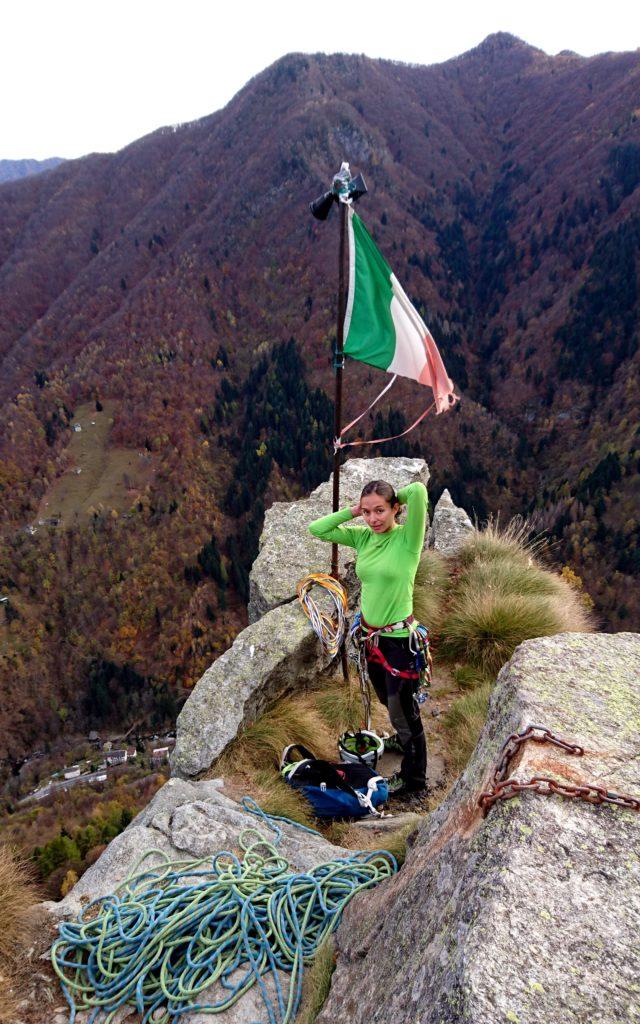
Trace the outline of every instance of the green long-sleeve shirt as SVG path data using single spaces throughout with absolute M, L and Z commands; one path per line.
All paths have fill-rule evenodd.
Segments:
M 388 532 L 377 534 L 365 525 L 346 525 L 353 517 L 348 507 L 312 522 L 309 526 L 310 534 L 322 540 L 346 545 L 356 549 L 356 573 L 362 583 L 361 604 L 363 617 L 371 626 L 385 626 L 406 618 L 413 613 L 413 598 L 414 580 L 424 541 L 428 498 L 425 486 L 419 482 L 415 482 L 397 492 L 398 502 L 407 505 L 407 515 L 405 524 L 395 524 Z M 394 631 L 394 637 L 408 636 L 408 629 Z

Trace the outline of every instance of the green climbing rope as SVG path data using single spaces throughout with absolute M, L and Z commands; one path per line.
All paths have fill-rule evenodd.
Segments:
M 117 1010 L 125 1004 L 137 1008 L 144 1024 L 174 1024 L 189 1012 L 223 1013 L 257 983 L 270 1024 L 290 1024 L 300 1006 L 303 966 L 311 961 L 324 938 L 337 927 L 346 904 L 357 892 L 373 887 L 398 869 L 393 855 L 385 851 L 359 852 L 348 858 L 331 860 L 303 873 L 295 873 L 277 848 L 283 833 L 276 822 L 297 823 L 267 815 L 248 797 L 243 805 L 276 832 L 272 843 L 254 828 L 244 830 L 238 838 L 243 857 L 230 850 L 197 860 L 170 861 L 161 850 L 149 850 L 116 892 L 94 901 L 82 910 L 75 921 L 62 922 L 50 956 L 70 1007 L 70 1024 L 79 1010 L 89 1011 L 88 1024 L 112 1021 Z

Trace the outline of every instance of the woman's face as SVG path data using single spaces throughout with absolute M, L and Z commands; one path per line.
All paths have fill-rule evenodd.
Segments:
M 393 528 L 395 524 L 395 516 L 399 506 L 397 502 L 393 507 L 384 497 L 374 493 L 367 495 L 360 500 L 360 505 L 365 523 L 376 533 L 381 534 L 387 532 Z

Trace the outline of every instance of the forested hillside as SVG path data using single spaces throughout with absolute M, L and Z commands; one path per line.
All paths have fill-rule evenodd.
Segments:
M 453 413 L 426 421 L 399 450 L 423 454 L 433 471 L 432 499 L 447 485 L 456 501 L 477 515 L 535 513 L 554 541 L 555 556 L 583 577 L 605 628 L 640 628 L 640 566 L 638 382 L 638 243 L 640 236 L 640 54 L 548 55 L 502 33 L 453 61 L 428 68 L 352 56 L 288 55 L 251 81 L 225 109 L 199 121 L 157 131 L 114 155 L 93 155 L 0 187 L 0 593 L 0 757 L 17 759 L 34 744 L 95 726 L 169 721 L 186 690 L 244 623 L 248 576 L 266 504 L 299 495 L 325 477 L 330 465 L 332 346 L 335 330 L 337 219 L 313 222 L 307 204 L 326 188 L 343 159 L 364 173 L 370 190 L 358 211 L 435 335 L 463 401 Z M 417 385 L 401 380 L 368 431 L 400 430 L 428 401 Z M 346 368 L 346 418 L 362 410 L 384 382 L 382 373 L 353 363 Z M 95 433 L 79 465 L 74 427 Z M 79 487 L 84 472 L 92 472 L 91 487 Z
M 49 169 L 57 166 L 63 162 L 62 158 L 53 157 L 45 160 L 26 159 L 18 160 L 0 159 L 0 183 L 11 181 L 29 176 L 33 174 L 37 174 Z

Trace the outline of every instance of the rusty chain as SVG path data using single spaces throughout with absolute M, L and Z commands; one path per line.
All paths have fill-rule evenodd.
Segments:
M 640 799 L 614 792 L 593 784 L 576 785 L 544 776 L 534 776 L 526 782 L 521 782 L 508 776 L 511 761 L 522 745 L 528 741 L 543 743 L 548 742 L 560 747 L 573 755 L 581 756 L 585 753 L 583 747 L 556 736 L 546 727 L 537 725 L 530 725 L 518 733 L 511 734 L 503 745 L 500 758 L 493 774 L 491 787 L 481 793 L 478 802 L 485 816 L 496 801 L 511 799 L 524 791 L 531 790 L 546 795 L 556 794 L 569 798 L 577 798 L 596 805 L 608 803 L 634 810 L 640 811 Z

